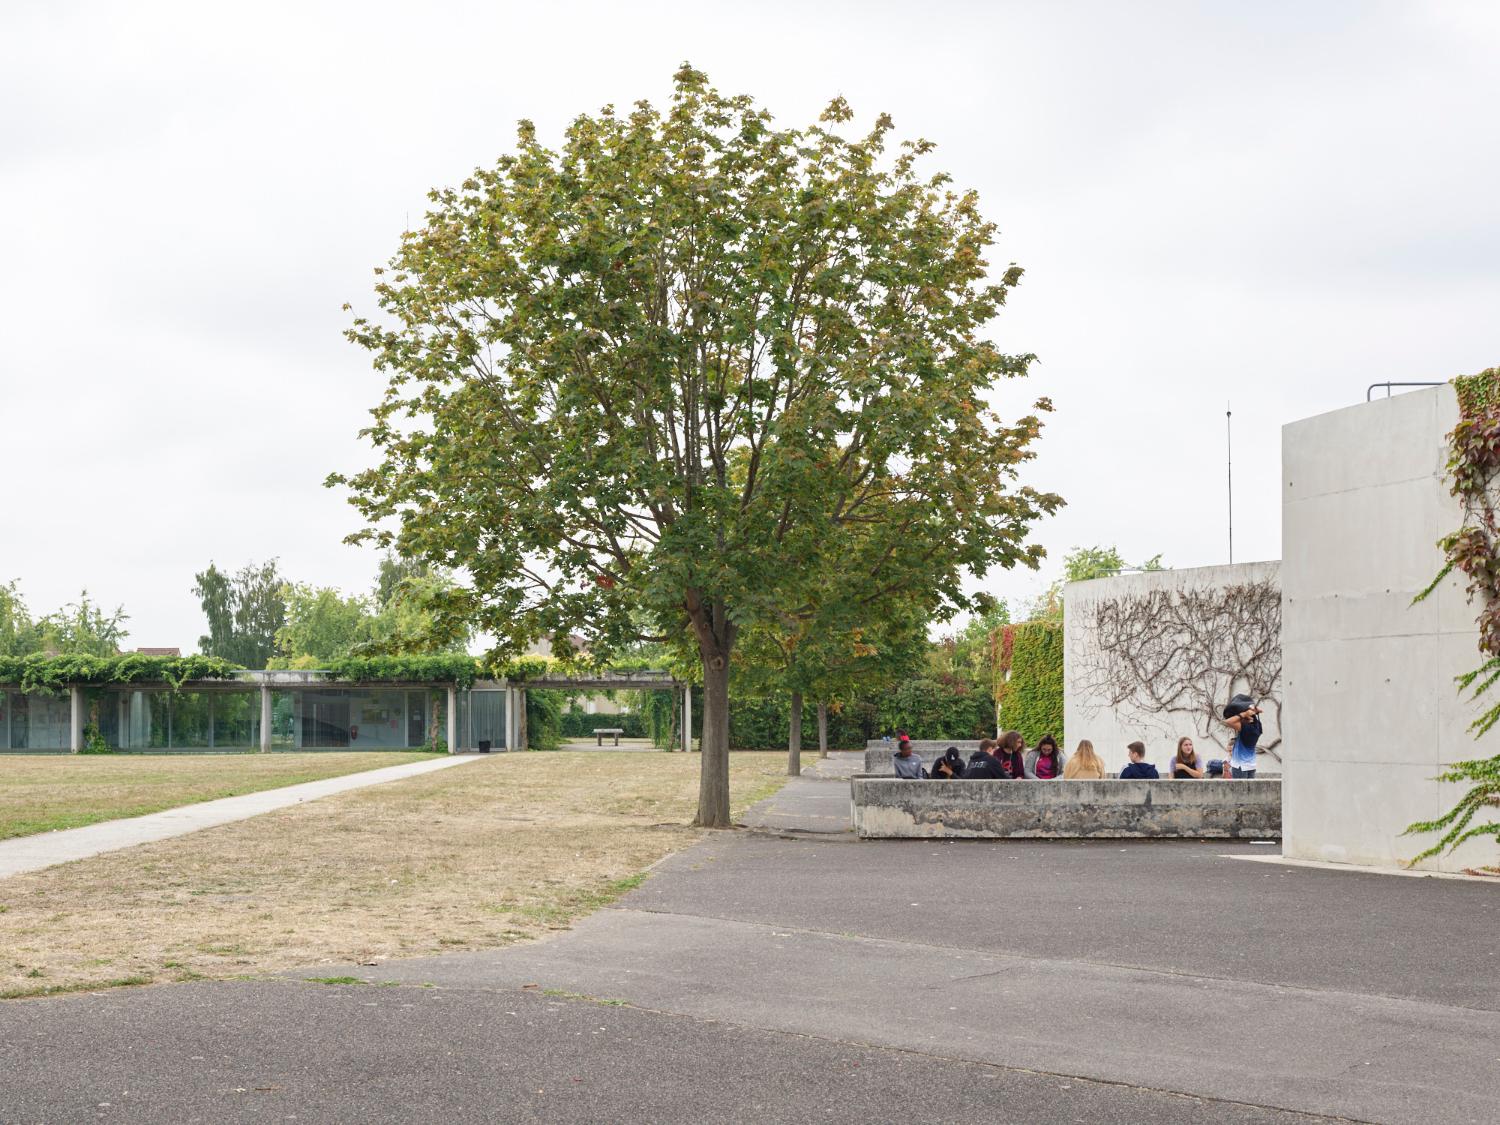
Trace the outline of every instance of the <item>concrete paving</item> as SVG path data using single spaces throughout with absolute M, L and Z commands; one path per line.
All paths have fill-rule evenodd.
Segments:
M 0 1120 L 489 1120 L 1128 1122 L 1347 1120 L 1435 1123 L 1500 1121 L 1500 897 L 1492 885 L 1234 862 L 1256 845 L 1175 841 L 856 841 L 847 832 L 811 830 L 847 798 L 848 783 L 803 777 L 756 811 L 765 830 L 720 832 L 667 860 L 631 895 L 548 942 L 370 966 L 317 966 L 291 976 L 364 979 L 366 987 L 290 980 L 171 986 L 0 1005 Z
M 352 774 L 184 806 L 142 816 L 102 822 L 80 828 L 41 833 L 0 842 L 0 879 L 245 819 L 310 800 L 445 769 L 488 757 L 462 754 L 365 771 Z
M 649 1121 L 667 1125 L 730 1122 L 828 1123 L 909 1120 L 928 1122 L 1049 1122 L 1294 1125 L 1317 1119 L 1249 1107 L 770 1031 L 526 990 L 516 992 L 225 982 L 0 1005 L 0 1055 L 6 1067 L 0 1086 L 0 1121 L 33 1123 L 116 1122 L 440 1122 L 444 1123 Z
M 740 822 L 744 827 L 779 832 L 798 832 L 820 834 L 852 834 L 850 788 L 847 782 L 822 780 L 815 777 L 803 776 L 791 779 L 776 794 L 746 811 Z

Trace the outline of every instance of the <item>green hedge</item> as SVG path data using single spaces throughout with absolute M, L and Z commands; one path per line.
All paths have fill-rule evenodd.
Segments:
M 975 739 L 994 735 L 996 711 L 988 693 L 965 685 L 924 678 L 902 682 L 880 700 L 878 735 L 904 731 L 914 739 Z
M 1049 623 L 1033 622 L 1015 628 L 1010 675 L 1002 696 L 1001 718 L 1004 728 L 1019 730 L 1032 746 L 1043 734 L 1052 734 L 1062 746 L 1066 744 L 1063 727 L 1064 703 L 1064 640 L 1062 628 Z
M 649 738 L 648 727 L 645 714 L 627 712 L 619 714 L 590 714 L 582 711 L 571 710 L 562 712 L 560 732 L 564 738 L 590 738 L 597 728 L 622 728 L 626 738 Z

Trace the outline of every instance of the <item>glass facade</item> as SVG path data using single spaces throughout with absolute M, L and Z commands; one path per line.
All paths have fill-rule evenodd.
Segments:
M 447 688 L 336 687 L 312 683 L 305 687 L 271 689 L 271 750 L 386 750 L 430 748 L 447 745 Z M 256 684 L 176 691 L 161 687 L 85 688 L 83 695 L 82 723 L 97 730 L 109 748 L 130 751 L 243 751 L 260 749 L 261 691 Z M 71 703 L 69 695 L 29 694 L 0 687 L 0 751 L 68 751 L 71 744 Z M 482 740 L 498 750 L 506 747 L 507 694 L 504 689 L 458 691 L 457 749 L 475 749 Z
M 24 694 L 19 692 L 0 690 L 0 749 L 51 751 L 71 749 L 71 703 L 68 695 Z

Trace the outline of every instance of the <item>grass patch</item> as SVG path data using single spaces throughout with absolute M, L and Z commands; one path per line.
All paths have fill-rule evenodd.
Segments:
M 584 994 L 566 990 L 549 988 L 542 990 L 541 994 L 547 996 L 587 1002 L 605 1006 L 626 1006 L 627 1002 L 623 1000 L 599 998 Z
M 109 820 L 143 815 L 188 804 L 245 794 L 434 757 L 423 752 L 311 752 L 274 754 L 57 756 L 0 756 L 0 840 L 82 826 Z
M 325 977 L 307 977 L 303 979 L 309 982 L 330 985 L 362 985 L 367 983 L 360 978 L 349 976 L 327 976 Z
M 465 949 L 494 948 L 544 935 L 616 900 L 645 881 L 644 868 L 702 837 L 688 825 L 696 809 L 699 757 L 680 754 L 563 753 L 494 756 L 457 767 L 310 802 L 235 823 L 0 881 L 0 991 L 7 997 L 195 978 L 226 979 L 326 964 L 365 963 Z M 736 753 L 731 756 L 732 805 L 737 813 L 785 783 L 784 758 Z M 24 977 L 33 968 L 46 974 L 42 980 Z
M 79 982 L 28 987 L 24 986 L 0 987 L 0 1000 L 33 998 L 122 987 L 144 985 L 153 983 L 153 978 L 145 975 L 137 975 L 89 982 Z

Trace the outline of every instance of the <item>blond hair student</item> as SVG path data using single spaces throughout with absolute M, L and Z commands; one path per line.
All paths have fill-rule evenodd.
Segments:
M 1096 754 L 1091 741 L 1086 739 L 1080 741 L 1074 753 L 1067 761 L 1064 767 L 1063 778 L 1067 780 L 1104 779 L 1106 775 L 1103 762 Z

